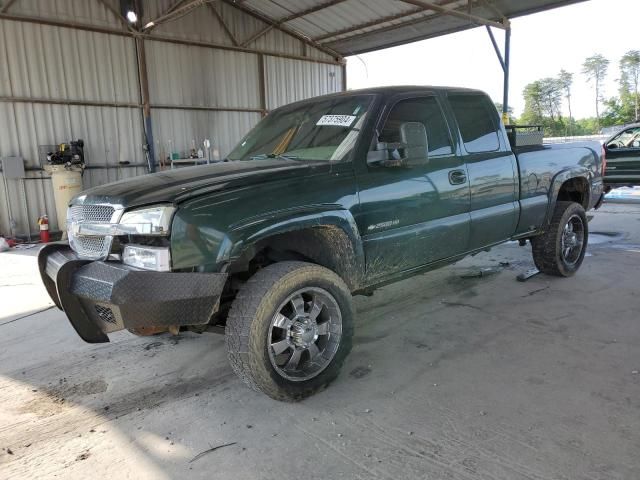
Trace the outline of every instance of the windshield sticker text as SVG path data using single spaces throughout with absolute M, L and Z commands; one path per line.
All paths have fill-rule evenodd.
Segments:
M 323 115 L 316 124 L 318 126 L 330 126 L 349 127 L 357 117 L 354 115 Z

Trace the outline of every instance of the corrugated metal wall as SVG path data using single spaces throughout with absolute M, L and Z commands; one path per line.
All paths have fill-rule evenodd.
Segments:
M 0 156 L 22 156 L 25 160 L 27 180 L 19 181 L 8 180 L 8 198 L 0 179 L 0 233 L 19 235 L 37 231 L 37 216 L 48 213 L 54 231 L 57 227 L 50 180 L 39 170 L 38 147 L 83 138 L 88 169 L 84 176 L 84 186 L 88 187 L 146 173 L 143 145 L 145 141 L 135 40 L 126 33 L 126 27 L 98 0 L 17 0 L 5 14 L 32 17 L 32 21 L 0 19 L 0 114 Z M 224 30 L 213 9 L 224 19 L 236 43 L 242 43 L 264 28 L 266 24 L 224 3 L 217 3 L 200 8 L 176 21 L 155 27 L 153 34 L 158 40 L 145 40 L 151 114 L 157 159 L 168 156 L 171 151 L 186 152 L 194 141 L 200 146 L 205 138 L 211 139 L 219 156 L 224 156 L 247 131 L 260 120 L 263 108 L 269 110 L 292 101 L 341 90 L 343 69 L 331 57 L 276 29 L 243 46 L 252 52 L 232 51 L 234 41 Z M 176 0 L 145 0 L 145 19 L 155 18 L 174 4 Z M 66 21 L 89 26 L 100 31 L 89 31 L 55 24 Z M 261 91 L 260 67 L 264 68 L 264 92 Z M 109 0 L 112 8 L 118 10 L 118 0 Z M 310 61 L 296 58 L 282 58 L 278 55 L 293 57 L 307 56 Z
M 52 229 L 58 229 L 50 180 L 40 170 L 39 147 L 82 138 L 86 143 L 87 164 L 91 167 L 111 167 L 90 169 L 85 172 L 84 182 L 87 187 L 146 172 L 144 168 L 116 168 L 121 160 L 139 164 L 144 162 L 142 150 L 143 136 L 139 104 L 139 94 L 135 45 L 132 38 L 38 24 L 0 20 L 0 60 L 1 68 L 0 97 L 19 97 L 21 102 L 0 102 L 0 156 L 22 156 L 25 161 L 27 180 L 7 180 L 8 197 L 4 190 L 4 182 L 0 182 L 0 232 L 10 234 L 9 209 L 15 222 L 14 234 L 23 235 L 37 230 L 36 220 L 43 212 L 49 215 Z M 111 107 L 84 105 L 64 105 L 63 101 L 126 104 L 134 105 L 127 107 Z M 69 2 L 40 2 L 59 6 Z M 22 6 L 32 8 L 34 1 L 27 1 Z M 46 100 L 55 100 L 62 104 L 46 104 Z M 84 14 L 90 14 L 85 5 Z
M 291 102 L 319 95 L 337 92 L 342 90 L 343 78 L 343 71 L 340 65 L 316 64 L 283 58 L 269 57 L 265 59 L 265 80 L 267 96 L 266 106 L 270 110 Z

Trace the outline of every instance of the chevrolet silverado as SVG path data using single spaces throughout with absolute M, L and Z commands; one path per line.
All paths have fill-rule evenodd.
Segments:
M 78 334 L 87 342 L 107 342 L 110 333 L 124 328 L 136 333 L 225 331 L 230 366 L 249 386 L 278 400 L 299 400 L 323 388 L 336 377 L 351 348 L 355 313 L 351 295 L 367 294 L 384 285 L 458 261 L 464 257 L 508 241 L 531 242 L 534 263 L 543 274 L 571 277 L 583 262 L 588 239 L 587 210 L 599 206 L 603 197 L 604 158 L 599 142 L 513 147 L 490 97 L 480 91 L 437 87 L 387 87 L 340 93 L 294 103 L 272 111 L 249 132 L 223 162 L 156 173 L 89 189 L 70 201 L 67 226 L 69 241 L 47 245 L 38 255 L 42 279 L 53 301 L 64 311 Z

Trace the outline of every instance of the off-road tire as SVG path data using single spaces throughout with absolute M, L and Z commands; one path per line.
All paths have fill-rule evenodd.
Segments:
M 557 201 L 555 209 L 550 224 L 544 234 L 531 239 L 533 259 L 536 266 L 540 272 L 550 275 L 565 277 L 569 277 L 575 274 L 580 267 L 583 261 L 586 252 L 588 240 L 588 223 L 583 206 L 575 202 L 563 201 Z M 575 215 L 581 218 L 584 231 L 584 240 L 578 260 L 573 264 L 568 264 L 563 258 L 561 246 L 563 231 L 570 218 Z
M 232 369 L 248 386 L 277 400 L 286 401 L 298 401 L 323 389 L 336 378 L 352 345 L 354 310 L 350 291 L 342 279 L 329 269 L 314 264 L 296 261 L 285 261 L 270 265 L 259 271 L 241 287 L 231 307 L 227 320 L 225 331 L 228 356 Z M 342 320 L 342 333 L 337 351 L 328 366 L 315 377 L 304 381 L 291 381 L 278 374 L 272 365 L 269 356 L 268 333 L 271 326 L 271 321 L 281 303 L 293 292 L 306 287 L 316 287 L 324 289 L 334 297 L 339 307 Z

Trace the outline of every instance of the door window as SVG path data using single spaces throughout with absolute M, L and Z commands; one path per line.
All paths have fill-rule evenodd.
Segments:
M 403 142 L 403 133 L 409 130 L 422 131 L 422 124 L 427 137 L 424 146 L 424 158 L 426 163 L 427 158 L 453 154 L 453 149 L 448 127 L 435 97 L 418 97 L 399 101 L 394 106 L 388 116 L 379 136 L 379 142 L 394 143 Z
M 619 150 L 619 149 L 640 148 L 640 127 L 634 127 L 625 130 L 615 136 L 612 140 L 607 143 L 607 148 Z
M 466 151 L 470 153 L 492 152 L 499 150 L 499 142 L 497 132 L 497 126 L 494 121 L 497 114 L 495 107 L 489 102 L 485 95 L 479 94 L 455 94 L 448 97 L 459 127 L 465 147 Z

